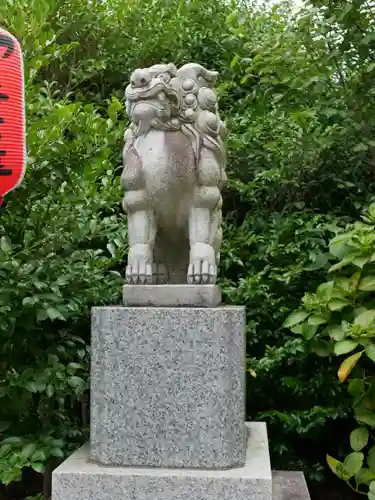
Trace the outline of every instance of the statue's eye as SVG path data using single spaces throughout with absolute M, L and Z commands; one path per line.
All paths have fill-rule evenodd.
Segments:
M 158 75 L 158 79 L 160 79 L 164 81 L 165 83 L 169 83 L 170 79 L 170 75 L 167 73 L 161 73 Z
M 140 85 L 145 85 L 146 83 L 146 79 L 145 78 L 141 78 L 140 83 L 142 84 Z
M 134 80 L 130 80 L 132 81 L 130 82 L 132 86 L 135 86 L 135 81 Z

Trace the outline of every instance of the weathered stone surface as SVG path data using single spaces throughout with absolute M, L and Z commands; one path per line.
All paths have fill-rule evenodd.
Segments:
M 179 307 L 216 307 L 220 305 L 221 301 L 221 291 L 218 285 L 149 285 L 123 285 L 123 302 L 125 306 L 144 306 Z
M 273 493 L 272 500 L 310 500 L 310 497 L 304 476 L 302 472 L 290 471 L 273 471 Z
M 167 283 L 215 284 L 222 236 L 222 202 L 221 189 L 226 181 L 226 147 L 227 129 L 219 115 L 217 94 L 214 88 L 218 74 L 194 63 L 190 63 L 178 68 L 173 64 L 157 64 L 147 68 L 138 68 L 132 74 L 126 90 L 126 108 L 131 124 L 124 135 L 123 166 L 121 184 L 124 189 L 123 207 L 128 217 L 128 233 L 129 249 L 126 271 L 126 279 L 130 284 Z
M 91 424 L 91 459 L 107 465 L 203 468 L 216 469 L 243 465 L 245 458 L 244 365 L 244 336 L 245 316 L 244 307 L 197 308 L 110 307 L 96 307 L 92 311 Z
M 270 465 L 266 427 L 264 423 L 248 423 L 249 433 L 246 460 L 244 467 L 225 470 L 164 469 L 160 468 L 134 468 L 108 467 L 95 464 L 89 461 L 89 455 L 88 446 L 84 446 L 69 458 L 53 472 L 52 489 L 52 500 L 214 500 L 272 500 L 272 475 Z

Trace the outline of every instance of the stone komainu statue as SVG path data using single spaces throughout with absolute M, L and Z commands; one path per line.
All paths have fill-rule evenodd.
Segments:
M 127 282 L 133 284 L 152 283 L 156 284 L 167 283 L 180 284 L 184 283 L 205 284 L 215 283 L 222 235 L 221 227 L 222 211 L 221 188 L 226 179 L 225 169 L 226 157 L 226 128 L 218 113 L 216 92 L 213 88 L 218 74 L 197 64 L 187 64 L 178 69 L 172 64 L 162 64 L 143 69 L 135 69 L 126 90 L 126 109 L 132 123 L 125 133 L 125 144 L 123 152 L 123 171 L 121 177 L 121 185 L 125 190 L 123 206 L 128 218 L 128 231 L 129 249 L 126 276 Z

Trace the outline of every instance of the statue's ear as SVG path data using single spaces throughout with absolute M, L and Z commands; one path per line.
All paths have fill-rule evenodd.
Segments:
M 177 68 L 173 63 L 169 63 L 167 66 L 167 70 L 169 74 L 173 77 L 175 77 L 177 73 Z
M 206 74 L 204 76 L 207 81 L 213 85 L 215 85 L 219 74 L 217 71 L 210 71 L 208 70 Z

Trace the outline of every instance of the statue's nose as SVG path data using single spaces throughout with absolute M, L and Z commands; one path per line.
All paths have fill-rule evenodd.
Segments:
M 143 87 L 149 84 L 151 80 L 151 75 L 148 69 L 136 69 L 132 74 L 130 83 L 132 87 L 137 88 Z

